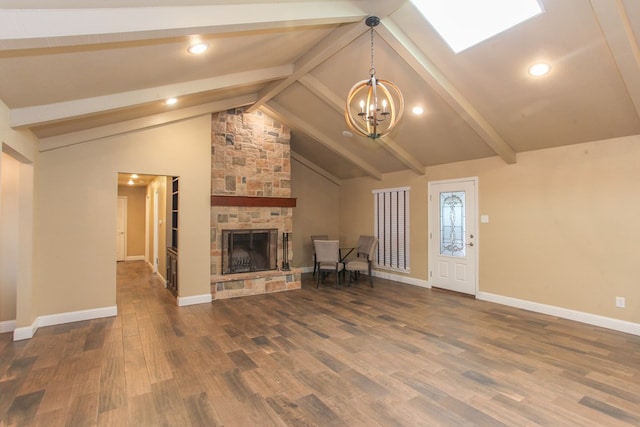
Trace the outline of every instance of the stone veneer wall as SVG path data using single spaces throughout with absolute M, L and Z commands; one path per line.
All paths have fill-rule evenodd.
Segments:
M 289 129 L 260 112 L 245 113 L 241 108 L 224 112 L 212 114 L 212 155 L 212 195 L 263 197 L 291 197 L 290 133 Z M 261 272 L 239 275 L 221 275 L 221 230 L 226 229 L 253 229 L 278 228 L 278 267 L 282 265 L 282 232 L 292 232 L 292 208 L 245 207 L 237 206 L 227 207 L 211 206 L 211 291 L 214 299 L 248 295 L 296 288 L 300 288 L 300 273 L 288 272 Z M 290 242 L 288 260 L 292 259 L 292 242 Z

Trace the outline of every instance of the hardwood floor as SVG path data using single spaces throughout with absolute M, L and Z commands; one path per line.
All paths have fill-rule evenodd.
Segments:
M 12 342 L 12 334 L 0 334 L 0 425 L 86 426 L 143 426 L 147 425 L 196 426 L 307 426 L 570 425 L 640 426 L 640 337 L 501 306 L 445 292 L 424 289 L 377 279 L 372 289 L 364 277 L 352 287 L 336 290 L 330 282 L 317 289 L 310 275 L 304 277 L 302 290 L 228 300 L 180 308 L 143 262 L 118 263 L 118 317 L 40 328 L 32 340 Z

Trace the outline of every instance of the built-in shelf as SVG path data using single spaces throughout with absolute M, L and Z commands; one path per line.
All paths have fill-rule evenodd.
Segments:
M 178 222 L 179 208 L 179 177 L 171 177 L 171 191 L 169 201 L 171 205 L 170 216 L 170 240 L 167 246 L 167 287 L 174 295 L 178 295 L 178 245 L 179 241 L 178 232 L 179 220 Z
M 171 241 L 169 246 L 177 250 L 178 246 L 178 228 L 179 188 L 179 177 L 172 177 L 171 182 Z

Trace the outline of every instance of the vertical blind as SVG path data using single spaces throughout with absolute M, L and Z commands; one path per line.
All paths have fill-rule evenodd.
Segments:
M 374 215 L 375 235 L 379 241 L 377 252 L 376 263 L 378 267 L 407 272 L 409 271 L 409 195 L 410 187 L 388 189 L 373 190 L 374 198 Z

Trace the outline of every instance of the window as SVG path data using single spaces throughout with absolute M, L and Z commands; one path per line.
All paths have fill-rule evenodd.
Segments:
M 465 191 L 457 191 L 455 192 L 440 192 L 440 255 L 466 257 L 465 233 Z
M 410 0 L 417 8 L 447 43 L 456 54 L 487 39 L 542 13 L 543 9 L 539 0 L 445 0 Z
M 375 235 L 379 241 L 376 259 L 376 267 L 404 272 L 409 272 L 409 187 L 391 189 L 373 190 L 374 198 L 374 215 Z

